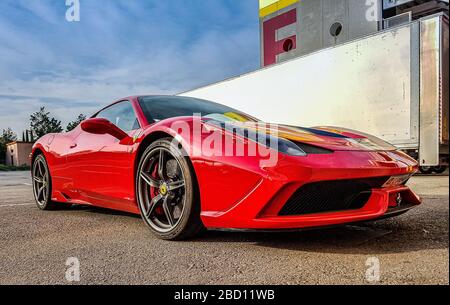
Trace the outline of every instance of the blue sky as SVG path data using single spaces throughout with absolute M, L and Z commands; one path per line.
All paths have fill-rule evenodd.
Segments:
M 80 113 L 91 114 L 100 107 L 122 96 L 138 94 L 172 94 L 221 80 L 225 78 L 257 69 L 259 65 L 259 47 L 258 0 L 80 0 L 80 21 L 69 23 L 65 18 L 67 8 L 65 0 L 0 0 L 0 129 L 10 127 L 20 135 L 29 124 L 29 115 L 44 106 L 65 125 Z

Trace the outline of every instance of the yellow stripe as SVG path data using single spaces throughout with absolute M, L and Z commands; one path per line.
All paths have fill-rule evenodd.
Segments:
M 261 9 L 262 9 L 279 1 L 280 0 L 259 0 L 260 8 Z
M 244 117 L 236 113 L 232 112 L 227 112 L 229 113 L 225 113 L 224 116 L 225 116 L 240 122 L 246 122 L 249 120 Z
M 260 18 L 262 18 L 278 11 L 282 9 L 300 1 L 301 0 L 279 0 L 275 2 L 272 1 L 274 0 L 260 0 Z M 265 5 L 267 6 L 262 6 Z

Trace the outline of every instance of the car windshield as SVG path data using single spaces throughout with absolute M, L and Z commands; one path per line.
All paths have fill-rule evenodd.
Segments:
M 225 122 L 229 121 L 250 122 L 257 122 L 258 120 L 246 114 L 229 107 L 208 101 L 195 98 L 171 96 L 150 96 L 146 97 L 139 97 L 139 103 L 141 108 L 149 123 L 156 122 L 170 118 L 179 117 L 184 117 L 196 115 L 200 115 L 204 118 Z

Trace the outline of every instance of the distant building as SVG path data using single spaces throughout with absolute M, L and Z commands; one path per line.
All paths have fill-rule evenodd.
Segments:
M 339 45 L 389 28 L 408 23 L 419 18 L 443 11 L 448 13 L 448 0 L 329 0 L 260 0 L 260 12 L 261 63 L 263 67 L 282 62 L 321 50 Z
M 33 143 L 29 143 L 17 141 L 13 142 L 6 145 L 6 165 L 13 166 L 17 166 L 26 165 L 30 166 L 30 163 L 29 156 L 32 150 Z

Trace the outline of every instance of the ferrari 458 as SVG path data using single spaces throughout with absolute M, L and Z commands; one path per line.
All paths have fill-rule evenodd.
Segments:
M 46 135 L 36 142 L 31 153 L 34 198 L 41 210 L 64 208 L 73 205 L 90 205 L 140 214 L 152 232 L 162 239 L 177 240 L 191 238 L 204 229 L 267 230 L 295 230 L 316 227 L 323 227 L 377 219 L 399 215 L 420 204 L 420 198 L 414 194 L 406 184 L 409 179 L 418 169 L 417 162 L 391 145 L 379 139 L 360 132 L 334 127 L 305 128 L 294 126 L 266 124 L 240 111 L 215 103 L 194 98 L 173 96 L 132 96 L 115 102 L 99 111 L 70 132 Z

